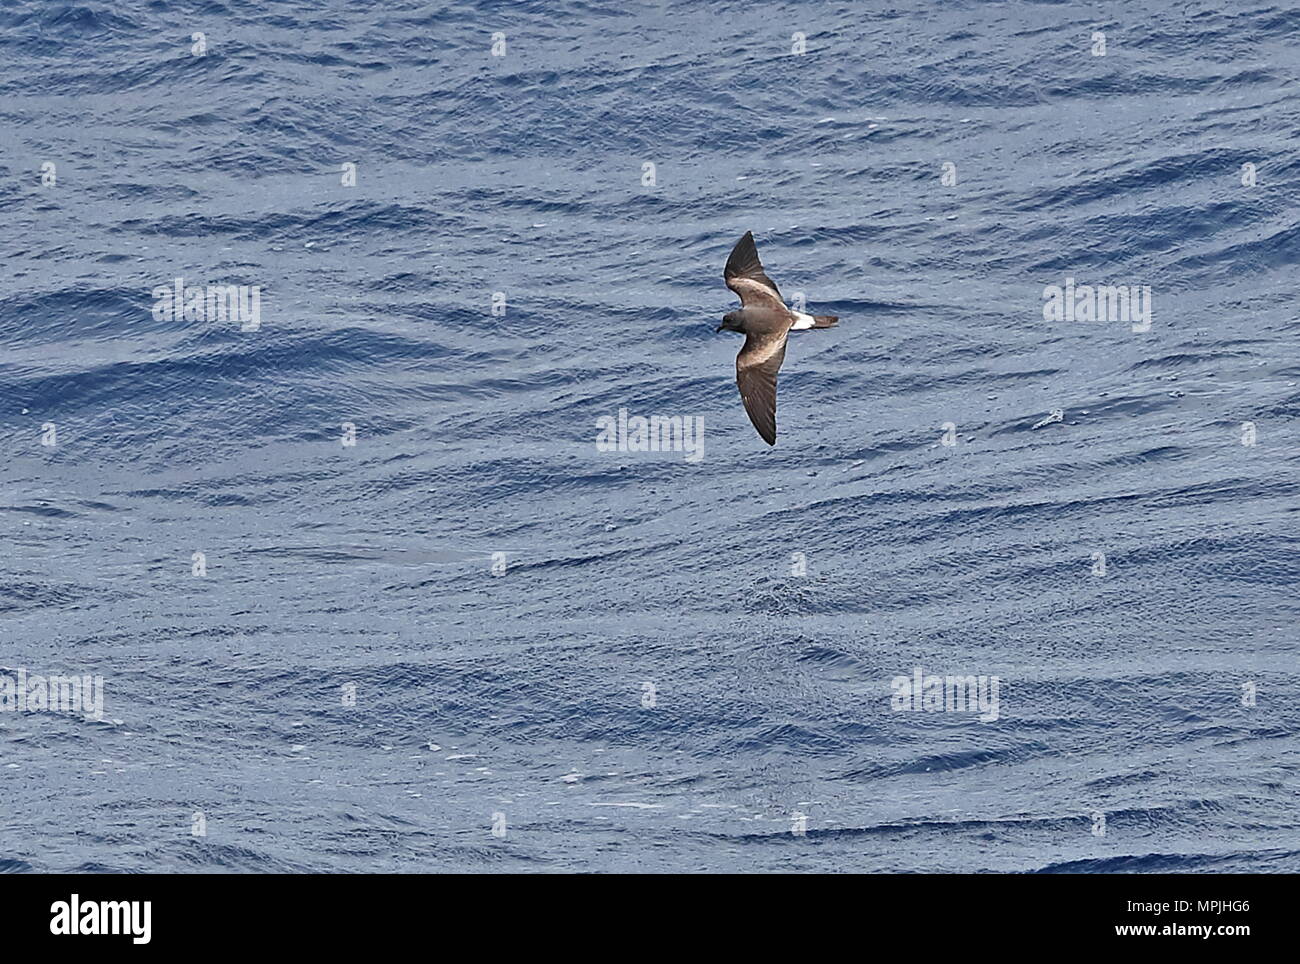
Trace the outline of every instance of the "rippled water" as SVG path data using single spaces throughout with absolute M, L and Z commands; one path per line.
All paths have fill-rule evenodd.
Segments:
M 8 455 L 0 464 L 0 673 L 102 675 L 104 713 L 0 712 L 0 869 L 134 871 L 1262 871 L 1300 869 L 1297 805 L 1297 292 L 1300 7 L 1290 4 L 759 3 L 667 4 L 16 3 L 0 8 L 0 425 Z M 713 331 L 735 300 L 720 282 L 727 251 L 747 229 L 784 294 L 842 318 L 838 329 L 794 334 L 781 377 L 778 446 L 769 450 L 748 424 L 733 381 L 738 337 Z M 891 681 L 914 671 L 998 677 L 998 715 L 893 711 Z M 597 452 L 596 420 L 619 412 L 703 418 L 705 454 Z M 1044 321 L 1044 287 L 1075 284 L 1150 286 L 1153 323 Z M 184 283 L 260 286 L 260 326 L 155 316 L 155 287 Z

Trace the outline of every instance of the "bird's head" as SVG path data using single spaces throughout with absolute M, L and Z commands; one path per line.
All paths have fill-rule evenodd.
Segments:
M 741 314 L 739 311 L 732 311 L 725 315 L 721 325 L 716 329 L 715 333 L 727 330 L 742 331 Z

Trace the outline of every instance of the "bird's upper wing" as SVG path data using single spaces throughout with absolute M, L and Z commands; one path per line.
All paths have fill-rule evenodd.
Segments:
M 746 411 L 759 434 L 770 445 L 774 445 L 776 437 L 776 377 L 785 356 L 787 332 L 783 331 L 779 333 L 749 334 L 736 360 L 737 382 Z
M 740 296 L 743 307 L 759 307 L 785 310 L 785 305 L 776 285 L 765 273 L 757 252 L 752 233 L 748 231 L 732 250 L 724 270 L 725 284 Z

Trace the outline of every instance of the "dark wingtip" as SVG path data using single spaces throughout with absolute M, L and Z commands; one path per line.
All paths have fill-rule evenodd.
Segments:
M 762 273 L 762 268 L 751 231 L 747 231 L 733 247 L 728 257 L 724 270 L 724 278 L 728 279 L 738 276 L 751 276 L 755 272 Z

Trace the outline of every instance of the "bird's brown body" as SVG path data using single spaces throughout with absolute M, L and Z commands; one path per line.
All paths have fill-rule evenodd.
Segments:
M 758 256 L 751 231 L 747 233 L 732 250 L 724 270 L 724 283 L 741 297 L 742 309 L 727 313 L 719 330 L 732 330 L 744 333 L 747 339 L 736 359 L 738 387 L 748 415 L 759 434 L 770 446 L 775 444 L 776 375 L 784 359 L 788 331 L 832 327 L 837 323 L 837 316 L 813 316 L 793 311 L 786 306 L 775 283 L 767 277 Z

